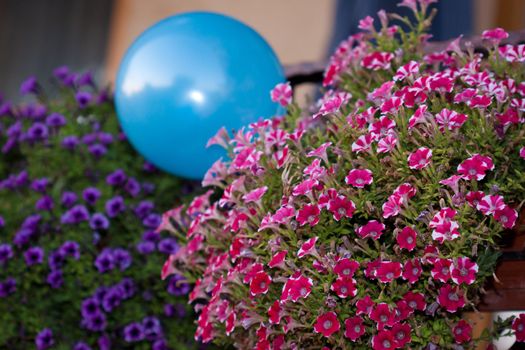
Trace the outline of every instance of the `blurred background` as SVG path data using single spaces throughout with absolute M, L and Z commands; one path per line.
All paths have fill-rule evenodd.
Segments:
M 221 12 L 237 18 L 252 26 L 268 40 L 285 66 L 310 61 L 322 61 L 326 58 L 338 42 L 356 30 L 358 20 L 367 15 L 374 15 L 381 8 L 392 11 L 397 8 L 398 0 L 247 0 L 243 1 L 223 0 L 7 0 L 0 0 L 0 91 L 5 98 L 17 100 L 19 84 L 30 75 L 34 75 L 41 81 L 45 81 L 56 66 L 67 65 L 78 71 L 91 70 L 99 82 L 112 82 L 123 54 L 135 37 L 148 27 L 163 18 L 181 12 L 200 10 Z M 507 30 L 525 29 L 525 0 L 441 0 L 437 6 L 440 12 L 433 28 L 433 35 L 436 40 L 444 40 L 464 33 L 468 35 L 480 33 L 483 29 L 499 26 Z

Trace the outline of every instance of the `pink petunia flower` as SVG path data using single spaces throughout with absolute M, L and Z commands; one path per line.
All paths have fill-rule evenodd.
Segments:
M 307 195 L 312 192 L 312 190 L 316 188 L 319 184 L 319 181 L 314 179 L 305 179 L 294 187 L 292 191 L 292 195 L 294 196 Z
M 307 157 L 317 157 L 325 161 L 325 163 L 328 163 L 327 150 L 332 144 L 331 142 L 328 142 L 324 143 L 316 149 L 307 153 Z
M 468 285 L 472 284 L 475 281 L 478 270 L 478 265 L 474 262 L 473 262 L 467 257 L 458 257 L 452 265 L 451 270 L 451 278 L 454 283 L 458 284 L 464 283 Z
M 448 284 L 442 286 L 439 290 L 437 301 L 440 306 L 450 313 L 454 313 L 458 310 L 464 307 L 465 305 L 464 291 L 458 287 L 454 287 Z
M 512 329 L 513 329 L 515 333 L 516 339 L 518 342 L 525 342 L 525 313 L 523 313 L 514 319 L 514 320 L 512 324 Z
M 412 284 L 418 281 L 423 271 L 421 265 L 420 260 L 416 258 L 415 259 L 407 260 L 403 267 L 403 271 L 402 275 L 403 279 L 407 281 L 411 284 Z
M 300 225 L 303 226 L 308 223 L 311 227 L 316 226 L 319 221 L 320 210 L 317 204 L 308 204 L 298 211 L 296 218 Z
M 343 105 L 349 101 L 352 96 L 350 93 L 341 91 L 336 93 L 330 92 L 323 97 L 321 107 L 318 113 L 314 114 L 313 116 L 314 120 L 320 116 L 324 116 L 338 112 Z
M 505 206 L 502 210 L 498 210 L 494 213 L 494 217 L 497 221 L 501 223 L 502 226 L 508 229 L 512 229 L 515 225 L 518 215 L 517 211 L 509 206 Z
M 244 199 L 245 203 L 258 202 L 259 202 L 265 193 L 267 192 L 268 188 L 267 186 L 262 186 L 264 187 L 257 188 L 251 191 L 243 196 L 242 199 Z
M 458 129 L 465 123 L 468 118 L 467 114 L 460 114 L 455 111 L 447 109 L 443 109 L 435 115 L 436 121 L 438 123 L 440 131 L 442 132 L 446 129 L 450 131 Z
M 272 268 L 276 268 L 276 267 L 280 268 L 284 267 L 285 263 L 285 259 L 288 252 L 287 250 L 283 250 L 274 254 L 272 258 L 268 264 L 268 267 Z
M 363 188 L 367 185 L 370 185 L 373 181 L 373 175 L 371 171 L 367 169 L 352 169 L 345 178 L 345 182 L 357 188 Z
M 388 153 L 392 151 L 395 147 L 397 145 L 398 141 L 397 137 L 393 134 L 390 134 L 380 139 L 378 143 L 377 150 L 378 153 Z
M 394 346 L 399 349 L 405 348 L 407 344 L 411 342 L 411 328 L 409 324 L 405 323 L 397 323 L 392 327 L 391 331 L 394 336 Z
M 172 254 L 171 254 L 163 265 L 161 273 L 161 279 L 164 280 L 169 276 L 175 273 L 176 271 L 174 265 L 176 255 Z
M 426 167 L 430 164 L 430 160 L 432 156 L 432 150 L 429 149 L 425 147 L 421 147 L 416 151 L 412 153 L 408 156 L 408 162 L 409 168 L 414 169 L 420 170 Z
M 459 180 L 461 180 L 461 176 L 457 175 L 453 175 L 448 178 L 439 181 L 439 183 L 450 187 L 456 195 L 459 191 Z
M 395 349 L 396 347 L 395 342 L 396 344 L 394 333 L 390 330 L 382 330 L 372 337 L 372 349 L 375 350 L 388 350 Z
M 314 255 L 317 253 L 315 245 L 318 239 L 318 237 L 312 237 L 303 243 L 298 251 L 297 256 L 299 258 L 301 258 L 307 255 Z
M 269 320 L 271 324 L 279 324 L 283 315 L 283 311 L 280 303 L 277 299 L 270 307 L 268 311 Z
M 472 326 L 464 320 L 461 320 L 453 327 L 452 332 L 454 336 L 454 339 L 457 344 L 461 344 L 469 342 L 472 338 L 471 336 L 472 334 Z
M 499 195 L 486 195 L 479 201 L 476 207 L 479 210 L 485 215 L 492 215 L 498 210 L 502 210 L 506 207 L 503 197 Z
M 362 226 L 361 226 L 356 229 L 356 233 L 362 238 L 369 238 L 369 237 L 375 240 L 379 239 L 382 234 L 383 234 L 383 230 L 385 229 L 385 225 L 376 220 L 371 220 L 366 224 Z
M 349 318 L 344 321 L 345 327 L 345 329 L 344 336 L 354 342 L 358 339 L 366 332 L 366 328 L 363 323 L 364 323 L 364 321 L 362 317 L 358 316 L 354 316 Z
M 494 170 L 494 165 L 491 158 L 486 156 L 482 156 L 478 154 L 476 154 L 461 163 L 457 168 L 458 172 L 462 177 L 464 179 L 470 180 L 474 179 L 479 181 L 483 179 L 487 170 Z
M 364 68 L 373 70 L 377 71 L 378 70 L 383 70 L 390 69 L 391 65 L 391 61 L 394 59 L 394 54 L 387 52 L 374 52 L 362 58 L 361 64 Z
M 394 81 L 401 81 L 411 76 L 413 76 L 419 73 L 419 70 L 420 66 L 418 62 L 414 61 L 411 61 L 406 64 L 400 67 L 397 71 L 393 78 Z
M 361 135 L 352 145 L 352 152 L 354 152 L 358 154 L 362 152 L 367 152 L 371 150 L 371 146 L 373 141 L 374 141 L 374 137 L 373 135 L 369 133 L 370 134 Z
M 330 289 L 335 292 L 338 297 L 342 298 L 353 297 L 357 294 L 356 281 L 355 279 L 347 277 L 338 277 L 332 284 Z
M 460 236 L 459 229 L 458 231 L 459 225 L 454 220 L 449 222 L 445 222 L 434 229 L 432 233 L 432 238 L 441 244 L 446 240 L 452 240 L 456 239 Z
M 448 259 L 438 258 L 434 263 L 431 272 L 431 276 L 436 280 L 440 281 L 444 283 L 448 282 L 451 277 L 451 273 L 452 261 Z
M 416 246 L 416 244 L 417 232 L 411 227 L 406 226 L 396 237 L 396 240 L 401 249 L 407 249 L 408 251 L 412 251 Z
M 338 260 L 333 270 L 339 277 L 348 278 L 352 277 L 358 269 L 359 267 L 359 262 L 358 262 L 354 260 L 350 260 L 349 258 L 343 258 Z
M 284 285 L 280 301 L 292 300 L 293 302 L 297 302 L 301 298 L 306 298 L 310 295 L 313 284 L 312 279 L 299 274 L 298 276 L 289 278 Z
M 325 337 L 329 337 L 340 330 L 340 323 L 335 312 L 331 311 L 319 316 L 316 321 L 314 328 L 315 333 L 320 333 Z
M 519 151 L 519 154 L 522 159 L 525 159 L 525 147 L 521 147 Z
M 378 330 L 382 330 L 386 327 L 392 327 L 395 323 L 395 312 L 391 309 L 389 305 L 385 303 L 378 303 L 375 307 L 370 314 L 370 319 L 376 322 L 376 326 Z
M 271 90 L 270 95 L 272 101 L 275 102 L 279 103 L 281 106 L 285 107 L 289 105 L 292 101 L 293 92 L 291 86 L 289 82 L 285 82 L 287 83 L 280 83 L 278 84 Z
M 253 297 L 254 296 L 267 293 L 272 280 L 270 276 L 265 272 L 264 271 L 260 271 L 251 279 L 250 284 L 250 293 Z
M 402 273 L 402 265 L 398 262 L 382 261 L 376 271 L 376 277 L 380 282 L 385 283 L 390 283 L 395 279 L 400 277 Z
M 369 316 L 373 310 L 375 304 L 369 295 L 366 295 L 366 296 L 356 302 L 356 309 L 357 307 L 356 315 L 365 315 Z
M 373 17 L 367 16 L 366 17 L 360 20 L 359 19 L 358 28 L 365 31 L 373 31 L 374 29 L 373 23 L 374 21 Z
M 471 191 L 467 193 L 465 197 L 468 205 L 474 208 L 476 208 L 479 202 L 485 196 L 484 192 L 478 191 Z
M 427 112 L 428 106 L 426 105 L 420 105 L 416 110 L 413 115 L 409 118 L 409 123 L 408 128 L 409 130 L 413 128 L 418 124 L 424 123 L 427 121 L 427 117 L 431 114 Z
M 395 116 L 398 114 L 399 110 L 403 104 L 403 98 L 398 96 L 394 96 L 390 98 L 386 100 L 385 100 L 381 106 L 381 112 L 385 114 L 391 114 Z M 385 132 L 392 132 L 390 131 L 389 131 L 385 130 Z M 384 118 L 388 119 L 386 117 L 382 117 L 380 118 Z M 389 130 L 393 129 L 389 128 Z
M 334 220 L 339 221 L 344 217 L 351 218 L 356 208 L 355 204 L 344 196 L 340 195 L 333 199 L 328 202 L 328 209 L 333 215 Z
M 403 299 L 407 304 L 409 308 L 410 308 L 414 311 L 418 310 L 419 311 L 423 311 L 425 310 L 427 305 L 425 300 L 425 296 L 421 293 L 415 293 L 415 292 L 409 291 L 403 296 Z
M 512 63 L 516 62 L 520 62 L 521 63 L 525 61 L 525 47 L 524 43 L 519 45 L 508 45 L 500 46 L 498 49 L 499 54 L 507 61 Z
M 370 123 L 369 130 L 370 134 L 374 136 L 374 138 L 377 138 L 388 135 L 393 132 L 393 128 L 394 129 L 396 125 L 394 121 L 388 118 L 389 117 L 382 116 L 378 121 L 371 124 Z
M 491 44 L 497 46 L 501 41 L 501 40 L 505 39 L 509 37 L 509 34 L 503 29 L 498 27 L 493 29 L 483 31 L 482 34 L 482 38 L 489 41 Z

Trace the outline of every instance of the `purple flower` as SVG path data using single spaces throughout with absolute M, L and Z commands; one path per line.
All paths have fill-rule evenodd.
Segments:
M 0 105 L 0 116 L 8 115 L 12 115 L 12 107 L 11 102 L 7 101 L 1 104 Z
M 1 264 L 5 264 L 8 260 L 12 258 L 14 254 L 13 255 L 13 250 L 10 244 L 4 243 L 5 244 L 0 244 L 0 262 Z
M 142 188 L 145 194 L 152 194 L 155 190 L 155 185 L 153 183 L 147 182 L 143 182 L 142 184 Z
M 112 134 L 104 132 L 100 132 L 99 134 L 98 132 L 98 139 L 102 144 L 107 145 L 112 144 L 114 139 Z
M 104 286 L 99 286 L 95 291 L 93 295 L 98 302 L 100 304 L 101 304 L 106 293 L 108 292 L 109 288 L 108 288 Z
M 9 138 L 2 147 L 1 151 L 5 154 L 7 153 L 16 146 L 17 142 L 18 141 L 14 138 Z
M 28 129 L 27 133 L 28 139 L 31 141 L 35 141 L 44 140 L 48 137 L 49 133 L 48 128 L 44 123 L 36 122 Z
M 31 189 L 37 192 L 44 193 L 46 192 L 46 189 L 50 183 L 49 179 L 47 178 L 41 178 L 39 179 L 35 179 L 31 184 Z
M 145 255 L 152 253 L 155 249 L 155 243 L 150 241 L 142 241 L 138 243 L 137 242 L 136 248 L 137 250 L 140 254 Z
M 64 224 L 77 224 L 83 221 L 85 221 L 89 220 L 89 213 L 85 206 L 81 205 L 76 205 L 70 209 L 63 214 L 61 218 L 61 222 Z
M 146 241 L 155 242 L 157 242 L 161 237 L 160 233 L 155 231 L 151 231 L 153 230 L 149 231 L 145 231 L 142 236 L 142 239 Z
M 96 298 L 92 297 L 84 300 L 83 301 L 81 307 L 81 313 L 84 318 L 88 318 L 99 313 L 100 313 L 99 304 L 99 303 Z
M 119 268 L 121 271 L 125 271 L 131 264 L 132 262 L 132 258 L 130 254 L 127 250 L 121 248 L 117 248 L 113 250 L 113 256 L 115 263 Z
M 80 109 L 87 107 L 92 97 L 90 93 L 85 91 L 80 91 L 76 93 L 75 98 Z
M 30 248 L 24 252 L 24 257 L 26 265 L 30 266 L 43 263 L 44 254 L 44 250 L 40 247 L 32 247 Z
M 5 221 L 3 217 L 1 215 L 0 218 L 0 228 L 3 228 L 5 225 Z
M 90 145 L 96 142 L 97 138 L 97 134 L 95 133 L 91 133 L 84 135 L 82 138 L 82 142 L 87 145 Z
M 69 68 L 66 66 L 62 66 L 55 68 L 53 71 L 53 75 L 57 78 L 61 80 L 65 79 L 69 74 Z
M 19 248 L 24 245 L 29 243 L 29 241 L 33 236 L 34 235 L 34 231 L 29 229 L 23 228 L 16 233 L 13 239 L 13 243 Z
M 46 117 L 46 124 L 51 127 L 56 128 L 63 126 L 67 123 L 66 118 L 62 115 L 58 113 L 52 113 Z
M 68 208 L 72 206 L 77 200 L 77 195 L 73 192 L 69 192 L 67 191 L 63 193 L 61 197 L 61 202 L 64 207 Z
M 107 153 L 107 149 L 104 145 L 97 143 L 94 144 L 89 146 L 88 149 L 88 150 L 91 154 L 97 158 L 99 158 L 106 154 Z
M 107 326 L 107 320 L 105 314 L 101 312 L 98 312 L 88 317 L 84 318 L 82 323 L 85 328 L 89 330 L 97 332 L 105 330 Z
M 110 338 L 106 335 L 104 335 L 100 337 L 99 338 L 97 342 L 99 347 L 99 350 L 111 350 L 111 342 Z
M 120 196 L 115 196 L 107 201 L 105 205 L 105 207 L 107 215 L 111 218 L 115 217 L 120 213 L 124 211 L 125 209 L 124 199 Z
M 35 204 L 35 208 L 36 210 L 45 211 L 50 211 L 53 209 L 54 205 L 52 197 L 49 196 L 49 195 L 45 195 L 39 199 Z
M 47 277 L 47 283 L 54 289 L 60 288 L 63 284 L 64 280 L 63 279 L 62 271 L 58 270 L 54 270 L 49 273 Z
M 65 260 L 64 258 L 64 254 L 59 250 L 52 252 L 48 257 L 48 266 L 49 266 L 51 270 L 56 270 L 60 269 L 63 265 Z
M 16 280 L 12 277 L 8 277 L 5 281 L 0 283 L 0 298 L 4 298 L 16 292 Z
M 35 343 L 38 350 L 42 350 L 47 349 L 54 345 L 54 342 L 52 330 L 48 328 L 44 329 L 38 333 L 35 339 Z
M 164 314 L 168 317 L 175 317 L 182 318 L 186 316 L 186 308 L 184 304 L 178 303 L 174 305 L 172 304 L 165 304 L 164 307 Z
M 144 332 L 146 339 L 152 341 L 159 338 L 162 334 L 162 328 L 159 319 L 153 316 L 148 316 L 150 317 L 146 317 L 142 320 L 142 324 L 144 331 Z
M 92 349 L 89 345 L 84 342 L 79 341 L 74 345 L 73 350 L 92 350 Z
M 176 241 L 175 239 L 169 238 L 165 238 L 158 243 L 158 249 L 161 253 L 168 254 L 174 254 L 179 250 L 179 246 Z
M 77 261 L 80 257 L 80 247 L 78 243 L 74 241 L 67 241 L 62 244 L 62 245 L 59 250 L 62 255 L 72 257 Z
M 152 163 L 145 161 L 143 165 L 143 170 L 146 172 L 151 173 L 156 171 L 157 169 Z
M 168 350 L 170 349 L 167 344 L 165 339 L 159 339 L 155 341 L 152 346 L 152 350 Z
M 124 299 L 128 299 L 132 297 L 133 297 L 136 292 L 136 288 L 135 284 L 131 278 L 124 278 L 118 283 L 117 287 L 121 289 L 122 297 Z
M 20 87 L 20 94 L 23 95 L 27 95 L 33 93 L 37 93 L 38 91 L 38 83 L 36 79 L 36 77 L 32 76 L 23 81 Z
M 134 210 L 136 216 L 142 219 L 154 209 L 154 204 L 150 201 L 145 200 L 140 202 Z
M 109 185 L 114 186 L 118 186 L 122 185 L 126 181 L 127 177 L 125 173 L 122 169 L 118 169 L 106 176 L 106 181 Z
M 141 188 L 141 187 L 139 183 L 136 179 L 130 177 L 126 183 L 125 188 L 126 191 L 133 197 L 135 197 L 139 195 Z
M 102 304 L 103 309 L 107 312 L 110 312 L 118 306 L 119 306 L 122 300 L 122 294 L 120 288 L 114 287 L 109 289 L 109 290 L 105 295 L 103 299 Z
M 40 222 L 42 218 L 40 214 L 34 214 L 27 217 L 26 218 L 22 224 L 22 228 L 28 229 L 32 231 L 34 231 L 37 229 Z
M 106 216 L 104 214 L 100 213 L 96 213 L 94 214 L 93 214 L 90 220 L 90 227 L 94 230 L 107 230 L 109 227 L 110 223 Z
M 96 201 L 100 198 L 101 194 L 100 190 L 94 187 L 87 187 L 83 192 L 83 198 L 87 203 L 91 205 L 95 205 Z
M 140 341 L 144 339 L 144 331 L 143 326 L 139 323 L 135 322 L 128 325 L 124 328 L 124 337 L 125 341 L 130 342 L 135 342 Z
M 29 176 L 26 170 L 24 170 L 17 174 L 15 181 L 15 185 L 18 187 L 21 187 L 27 184 L 29 179 Z
M 76 148 L 80 142 L 77 136 L 71 135 L 70 136 L 66 136 L 63 138 L 61 143 L 62 147 L 67 149 L 72 150 Z
M 152 213 L 148 215 L 142 220 L 143 225 L 148 228 L 155 229 L 160 225 L 161 221 L 161 216 L 157 214 L 153 213 Z
M 169 280 L 167 289 L 168 293 L 173 295 L 176 296 L 183 296 L 189 293 L 190 289 L 191 289 L 185 278 L 183 276 L 175 274 L 171 276 Z
M 99 273 L 104 273 L 114 269 L 115 265 L 115 263 L 113 255 L 111 251 L 107 249 L 105 249 L 98 255 L 94 263 L 96 268 L 97 268 Z
M 94 84 L 92 76 L 90 72 L 86 72 L 86 73 L 80 75 L 77 80 L 77 84 L 79 87 L 84 86 L 94 86 Z

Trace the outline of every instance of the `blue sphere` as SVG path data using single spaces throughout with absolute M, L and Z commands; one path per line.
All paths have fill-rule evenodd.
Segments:
M 229 132 L 262 118 L 271 117 L 277 113 L 279 107 L 270 101 L 269 92 L 276 84 L 284 81 L 283 69 L 273 50 L 263 38 L 250 27 L 230 17 L 216 13 L 192 12 L 169 17 L 152 26 L 139 36 L 125 54 L 118 71 L 115 90 L 115 103 L 120 122 L 124 132 L 134 147 L 147 159 L 158 167 L 175 175 L 195 179 L 201 179 L 209 167 L 225 153 L 219 146 L 206 147 L 207 142 L 223 125 Z

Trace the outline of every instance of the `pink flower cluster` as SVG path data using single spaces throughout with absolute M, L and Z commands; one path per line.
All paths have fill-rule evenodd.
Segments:
M 238 131 L 232 138 L 222 129 L 211 141 L 233 150 L 230 161 L 218 160 L 206 174 L 202 185 L 214 187 L 216 200 L 211 202 L 212 190 L 196 198 L 187 208 L 169 211 L 163 219 L 163 229 L 186 234 L 187 243 L 167 261 L 163 274 L 182 272 L 196 280 L 190 299 L 198 312 L 196 337 L 205 342 L 222 341 L 243 349 L 278 349 L 362 347 L 394 349 L 461 344 L 466 348 L 475 346 L 470 324 L 461 319 L 461 312 L 479 301 L 479 289 L 495 269 L 488 254 L 497 248 L 494 242 L 503 230 L 515 227 L 525 179 L 523 124 L 525 107 L 525 83 L 514 80 L 522 76 L 523 68 L 516 66 L 521 48 L 495 48 L 507 35 L 499 29 L 483 33 L 493 55 L 485 62 L 479 54 L 461 52 L 456 40 L 445 50 L 405 62 L 402 48 L 425 44 L 425 32 L 414 32 L 417 41 L 401 43 L 395 34 L 398 26 L 389 26 L 387 14 L 379 12 L 381 28 L 375 28 L 371 16 L 360 21 L 361 32 L 347 39 L 336 51 L 325 74 L 324 85 L 331 88 L 319 102 L 317 112 L 258 121 Z M 430 0 L 405 0 L 401 4 L 417 12 L 421 27 L 427 26 L 426 15 Z M 286 107 L 291 103 L 292 92 L 289 84 L 279 84 L 271 93 L 272 100 Z M 512 323 L 519 340 L 525 338 L 524 318 L 518 318 Z M 503 63 L 508 69 L 497 68 Z

